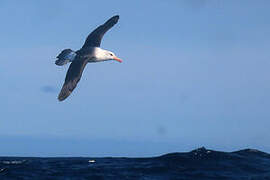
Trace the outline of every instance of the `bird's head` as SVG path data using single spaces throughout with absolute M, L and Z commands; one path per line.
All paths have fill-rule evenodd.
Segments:
M 104 53 L 106 60 L 115 60 L 121 63 L 122 63 L 122 60 L 116 56 L 113 52 L 109 51 L 105 51 L 105 55 Z
M 113 52 L 99 48 L 95 48 L 95 58 L 99 61 L 115 60 L 121 63 L 122 61 L 121 59 L 116 56 Z

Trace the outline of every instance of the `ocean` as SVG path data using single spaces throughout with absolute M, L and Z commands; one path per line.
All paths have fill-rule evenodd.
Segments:
M 157 157 L 141 158 L 111 157 L 98 158 L 92 157 L 45 158 L 31 157 L 0 157 L 0 180 L 28 180 L 32 179 L 43 180 L 82 180 L 86 179 L 93 180 L 270 180 L 270 154 L 253 149 L 248 149 L 232 152 L 225 152 L 210 150 L 203 147 L 189 152 L 177 153 L 179 152 L 162 155 Z

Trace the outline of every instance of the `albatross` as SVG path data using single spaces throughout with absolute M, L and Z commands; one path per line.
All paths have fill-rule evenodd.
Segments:
M 61 101 L 65 100 L 72 92 L 76 88 L 77 84 L 80 80 L 84 69 L 87 63 L 101 62 L 104 61 L 113 60 L 117 61 L 121 63 L 123 61 L 116 56 L 113 52 L 100 48 L 101 41 L 105 33 L 117 23 L 119 19 L 118 15 L 114 16 L 98 27 L 92 32 L 88 36 L 82 48 L 77 51 L 74 51 L 70 49 L 65 49 L 57 56 L 57 60 L 55 62 L 56 65 L 61 66 L 71 62 L 68 70 L 66 74 L 65 81 L 60 92 L 58 96 L 58 100 Z

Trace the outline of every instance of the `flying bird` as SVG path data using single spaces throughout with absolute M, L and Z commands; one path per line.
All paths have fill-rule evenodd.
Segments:
M 88 36 L 82 48 L 77 51 L 74 51 L 70 49 L 65 49 L 57 56 L 57 60 L 55 62 L 56 65 L 62 66 L 66 64 L 71 62 L 68 70 L 66 74 L 65 81 L 60 92 L 58 96 L 58 100 L 61 101 L 65 100 L 72 92 L 76 88 L 77 84 L 80 80 L 84 69 L 87 63 L 102 62 L 102 61 L 113 60 L 117 61 L 121 63 L 123 61 L 117 57 L 113 52 L 100 48 L 101 41 L 105 33 L 117 23 L 119 19 L 118 15 L 111 18 L 102 25 L 98 27 L 92 32 Z

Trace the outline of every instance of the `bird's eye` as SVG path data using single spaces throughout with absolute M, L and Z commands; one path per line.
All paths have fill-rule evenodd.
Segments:
M 112 55 L 114 54 L 110 53 L 111 56 L 114 56 Z

